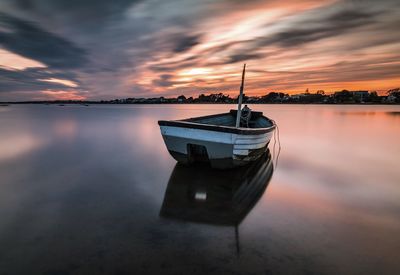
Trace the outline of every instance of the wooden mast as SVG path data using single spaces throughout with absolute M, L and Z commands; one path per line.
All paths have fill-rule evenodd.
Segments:
M 236 121 L 236 128 L 239 128 L 240 126 L 241 108 L 243 96 L 244 82 L 245 72 L 246 64 L 244 64 L 242 75 L 242 79 L 240 89 L 240 94 L 238 100 L 238 107 Z

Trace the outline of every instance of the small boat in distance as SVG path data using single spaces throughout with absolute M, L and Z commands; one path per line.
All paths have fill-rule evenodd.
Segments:
M 162 120 L 158 121 L 163 139 L 169 152 L 179 163 L 190 164 L 194 162 L 209 162 L 213 168 L 218 168 L 223 169 L 246 165 L 250 162 L 257 160 L 266 151 L 276 126 L 274 121 L 264 116 L 262 112 L 248 111 L 243 116 L 241 107 L 243 95 L 245 68 L 244 64 L 238 107 L 238 110 L 231 110 L 227 113 L 218 114 L 179 120 L 172 120 L 168 121 Z

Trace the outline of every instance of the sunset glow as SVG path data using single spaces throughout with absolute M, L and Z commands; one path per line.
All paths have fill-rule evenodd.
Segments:
M 1 4 L 0 23 L 0 63 L 1 86 L 0 100 L 27 100 L 43 95 L 53 98 L 54 94 L 45 91 L 64 90 L 76 98 L 105 99 L 133 97 L 174 96 L 182 94 L 191 96 L 206 92 L 220 92 L 236 96 L 239 86 L 242 63 L 247 63 L 247 73 L 245 91 L 246 95 L 262 95 L 272 91 L 277 91 L 292 94 L 301 92 L 323 90 L 328 93 L 344 89 L 377 91 L 381 94 L 400 85 L 400 39 L 398 35 L 400 8 L 396 1 L 386 0 L 382 2 L 370 1 L 353 2 L 328 0 L 322 1 L 213 1 L 209 2 L 197 1 L 125 1 L 123 5 L 109 5 L 103 0 L 97 5 L 73 5 L 67 11 L 51 1 L 23 9 L 16 1 L 7 0 Z M 58 17 L 41 16 L 51 11 Z
M 42 81 L 53 82 L 53 83 L 57 83 L 70 87 L 76 87 L 78 86 L 75 82 L 68 80 L 53 78 L 49 78 L 51 79 L 42 79 Z
M 72 92 L 64 91 L 43 91 L 42 94 L 47 96 L 52 100 L 83 100 L 87 98 L 85 97 L 80 95 L 73 91 Z

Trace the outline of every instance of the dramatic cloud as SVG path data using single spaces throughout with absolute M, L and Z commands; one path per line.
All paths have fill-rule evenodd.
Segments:
M 84 65 L 86 61 L 85 51 L 67 40 L 44 30 L 34 23 L 28 21 L 22 20 L 4 13 L 0 13 L 0 25 L 3 30 L 0 30 L 0 45 L 8 50 L 20 55 L 42 62 L 52 68 L 63 69 L 73 68 Z
M 174 76 L 170 74 L 162 74 L 159 79 L 153 80 L 153 84 L 157 86 L 163 87 L 167 87 L 173 85 L 173 84 L 174 83 L 169 80 Z
M 331 15 L 329 15 L 325 18 L 321 15 L 317 18 L 311 20 L 307 19 L 301 22 L 295 27 L 282 32 L 278 32 L 270 38 L 261 41 L 260 46 L 269 45 L 273 43 L 277 43 L 284 47 L 292 47 L 326 38 L 338 36 L 343 33 L 351 31 L 354 28 L 364 26 L 373 23 L 375 14 L 371 13 L 362 12 L 354 10 L 343 10 Z
M 174 50 L 175 53 L 183 52 L 188 50 L 194 46 L 200 43 L 199 40 L 199 36 L 186 36 L 188 37 L 184 37 L 179 40 Z
M 396 0 L 371 1 L 310 0 L 304 1 L 284 0 L 253 1 L 202 0 L 117 0 L 113 1 L 101 0 L 80 1 L 76 0 L 4 0 L 0 4 L 0 100 L 15 100 L 39 98 L 73 98 L 105 99 L 127 97 L 191 95 L 215 91 L 233 94 L 238 90 L 242 63 L 247 63 L 246 94 L 263 94 L 269 91 L 299 92 L 307 89 L 323 89 L 327 92 L 345 88 L 383 91 L 400 86 L 400 56 L 400 37 L 398 33 L 400 7 Z
M 67 79 L 71 81 L 70 79 L 74 79 L 74 76 L 66 73 L 60 73 L 54 74 L 41 69 L 32 68 L 24 70 L 8 70 L 0 68 L 0 92 L 19 91 L 41 91 L 51 89 L 72 89 L 72 85 L 68 85 L 60 83 L 60 81 L 53 81 L 56 79 L 60 80 Z
M 234 63 L 251 60 L 254 59 L 259 59 L 263 57 L 261 54 L 235 54 L 230 56 L 230 60 L 226 63 Z

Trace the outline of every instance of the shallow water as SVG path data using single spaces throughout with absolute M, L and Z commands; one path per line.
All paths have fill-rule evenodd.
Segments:
M 249 106 L 262 112 L 278 122 L 282 149 L 277 164 L 265 161 L 259 165 L 273 165 L 273 170 L 266 170 L 262 177 L 254 175 L 260 168 L 234 174 L 208 171 L 205 166 L 191 171 L 176 165 L 164 146 L 157 123 L 158 119 L 176 119 L 222 112 L 235 107 L 231 105 L 146 105 L 114 106 L 110 105 L 72 106 L 11 105 L 0 109 L 0 274 L 141 274 L 145 273 L 196 274 L 400 274 L 400 106 L 259 105 Z M 238 203 L 230 203 L 239 190 L 245 190 L 249 195 Z M 272 142 L 270 146 L 273 157 L 277 155 Z M 258 178 L 259 187 L 253 189 Z

